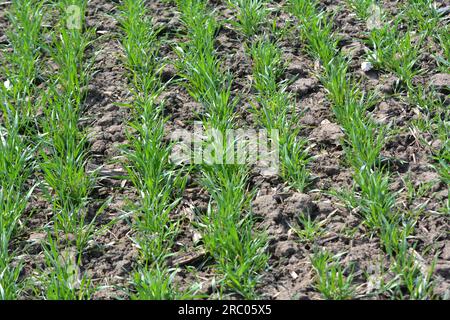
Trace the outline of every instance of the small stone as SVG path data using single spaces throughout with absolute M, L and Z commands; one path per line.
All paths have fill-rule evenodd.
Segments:
M 293 75 L 297 76 L 299 75 L 303 75 L 307 74 L 307 69 L 304 64 L 299 60 L 293 60 L 289 65 L 286 70 L 287 73 Z
M 34 243 L 38 243 L 44 240 L 47 236 L 47 234 L 45 233 L 33 233 L 29 235 L 28 241 Z
M 161 73 L 161 79 L 163 82 L 167 82 L 174 78 L 177 74 L 177 72 L 174 66 L 170 64 L 166 64 Z
M 114 133 L 123 131 L 122 130 L 122 126 L 118 125 L 113 125 L 109 127 L 106 130 L 106 132 L 113 134 Z
M 382 101 L 378 106 L 378 110 L 384 113 L 388 113 L 390 109 L 389 104 L 384 101 Z
M 202 235 L 200 233 L 196 232 L 194 232 L 192 237 L 194 245 L 197 245 L 201 240 L 202 239 Z
M 431 144 L 431 147 L 436 151 L 442 150 L 441 149 L 443 145 L 442 141 L 439 139 L 434 140 Z
M 312 115 L 310 114 L 305 114 L 300 120 L 301 124 L 305 125 L 306 126 L 314 126 L 318 124 L 318 119 Z
M 353 42 L 343 47 L 342 50 L 343 53 L 348 56 L 355 57 L 362 55 L 366 52 L 367 48 L 360 42 Z
M 429 183 L 439 181 L 440 177 L 439 174 L 434 171 L 426 171 L 417 175 L 415 181 L 416 179 L 416 185 L 418 186 L 424 183 Z
M 366 62 L 362 62 L 361 66 L 361 70 L 364 72 L 368 72 L 372 70 L 373 68 L 373 66 L 371 62 L 365 61 Z
M 4 86 L 6 90 L 10 90 L 12 87 L 10 80 L 9 79 L 5 81 L 4 82 Z
M 291 276 L 294 280 L 298 278 L 298 275 L 295 271 L 291 271 L 290 274 Z
M 278 170 L 277 168 L 267 167 L 263 167 L 262 169 L 261 167 L 260 173 L 263 177 L 267 178 L 272 177 L 277 177 L 278 175 Z
M 394 91 L 399 82 L 399 78 L 395 77 L 396 76 L 392 76 L 388 78 L 383 80 L 382 83 L 377 86 L 377 89 L 382 93 L 388 94 L 392 94 Z
M 127 260 L 122 260 L 117 262 L 116 261 L 115 268 L 115 272 L 117 272 L 119 274 L 124 274 L 130 271 L 131 267 L 131 261 Z
M 122 142 L 124 139 L 124 137 L 122 133 L 120 132 L 116 132 L 116 133 L 112 135 L 111 140 L 111 141 L 116 142 Z
M 332 165 L 328 165 L 330 166 L 323 166 L 322 168 L 324 172 L 327 176 L 333 176 L 339 174 L 340 171 L 338 166 Z
M 334 210 L 334 207 L 333 207 L 331 202 L 329 201 L 322 201 L 324 202 L 319 202 L 317 205 L 318 211 L 321 213 L 329 214 L 330 213 Z
M 391 108 L 390 107 L 387 103 L 383 101 L 378 105 L 377 110 L 378 111 L 374 116 L 375 121 L 378 123 L 387 123 L 391 117 L 390 116 L 390 112 Z

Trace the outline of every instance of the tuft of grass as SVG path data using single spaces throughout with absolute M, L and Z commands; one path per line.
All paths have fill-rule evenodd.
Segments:
M 333 256 L 327 251 L 316 251 L 311 257 L 311 263 L 316 273 L 316 289 L 322 294 L 325 299 L 338 300 L 345 300 L 352 299 L 355 294 L 355 289 L 353 282 L 354 277 L 352 268 L 345 268 L 341 265 L 337 256 Z
M 308 214 L 305 215 L 301 214 L 297 217 L 297 224 L 290 227 L 296 234 L 302 242 L 306 242 L 313 243 L 317 239 L 321 237 L 325 232 L 323 228 L 323 222 L 320 222 L 314 219 Z
M 374 29 L 370 32 L 368 42 L 372 49 L 369 55 L 369 60 L 376 68 L 380 68 L 392 72 L 398 76 L 402 84 L 409 90 L 413 88 L 413 78 L 423 72 L 418 66 L 418 62 L 420 55 L 420 48 L 424 38 L 419 35 L 414 35 L 408 30 L 403 33 L 391 31 L 399 29 L 399 22 L 395 21 L 391 24 L 387 23 L 380 28 Z
M 0 300 L 7 300 L 18 299 L 22 286 L 19 280 L 19 276 L 21 269 L 21 263 L 13 264 L 12 261 L 15 255 L 14 251 L 10 252 L 10 247 L 11 241 L 16 234 L 22 216 L 26 210 L 28 202 L 35 187 L 26 186 L 29 178 L 30 178 L 35 165 L 33 157 L 34 148 L 31 145 L 23 136 L 19 134 L 19 121 L 16 117 L 15 123 L 10 123 L 8 130 L 0 126 Z
M 7 14 L 10 26 L 6 33 L 9 44 L 12 50 L 11 52 L 6 51 L 2 58 L 0 70 L 2 74 L 6 79 L 8 86 L 0 85 L 0 91 L 2 95 L 0 109 L 3 113 L 4 120 L 14 122 L 16 115 L 20 114 L 19 121 L 20 130 L 27 129 L 30 125 L 37 109 L 34 101 L 36 90 L 35 82 L 40 76 L 40 66 L 38 61 L 41 54 L 42 45 L 41 36 L 41 25 L 43 14 L 43 1 L 37 0 L 13 0 Z
M 247 192 L 248 168 L 238 165 L 203 166 L 204 176 L 201 183 L 211 196 L 211 202 L 206 213 L 201 222 L 205 231 L 203 238 L 206 247 L 216 261 L 218 270 L 223 277 L 222 283 L 225 287 L 232 288 L 238 293 L 247 299 L 257 297 L 255 289 L 260 279 L 259 272 L 267 267 L 268 256 L 266 252 L 266 240 L 264 236 L 255 236 L 253 229 L 254 224 L 251 216 L 250 205 L 254 192 Z
M 137 118 L 136 122 L 129 124 L 136 130 L 134 135 L 128 134 L 130 142 L 124 151 L 127 160 L 126 167 L 130 180 L 140 193 L 140 204 L 133 209 L 136 215 L 135 227 L 139 234 L 137 240 L 142 251 L 145 261 L 158 261 L 167 254 L 167 250 L 172 247 L 177 231 L 177 224 L 172 221 L 170 215 L 179 202 L 178 198 L 186 183 L 186 176 L 182 170 L 176 170 L 169 160 L 171 145 L 165 145 L 162 140 L 164 135 L 163 124 L 162 120 L 150 121 Z
M 410 297 L 429 297 L 432 293 L 429 276 L 425 277 L 418 273 L 414 258 L 409 251 L 411 249 L 406 239 L 413 230 L 413 224 L 401 229 L 401 222 L 395 208 L 396 196 L 390 189 L 390 177 L 380 161 L 380 155 L 385 139 L 384 128 L 378 125 L 367 115 L 367 111 L 374 104 L 375 96 L 360 93 L 358 84 L 347 73 L 348 60 L 337 49 L 337 37 L 333 35 L 331 23 L 325 20 L 330 16 L 317 10 L 316 5 L 310 5 L 302 1 L 291 1 L 289 7 L 292 13 L 298 17 L 301 25 L 301 31 L 308 46 L 309 54 L 313 57 L 320 60 L 324 69 L 320 79 L 326 89 L 333 104 L 333 110 L 346 135 L 344 148 L 349 162 L 354 170 L 355 191 L 359 192 L 358 196 L 344 193 L 336 193 L 353 208 L 357 208 L 364 219 L 364 223 L 371 230 L 377 232 L 386 251 L 395 265 L 393 272 L 400 278 L 399 286 L 405 286 Z M 372 30 L 369 37 L 373 49 L 370 57 L 373 63 L 395 73 L 400 79 L 408 92 L 414 89 L 413 78 L 421 72 L 417 67 L 420 45 L 423 40 L 421 36 L 414 38 L 409 30 L 404 33 L 392 32 L 392 28 L 397 29 L 399 22 L 395 20 L 393 26 L 387 23 L 383 26 Z M 327 267 L 331 258 L 326 252 L 314 255 L 313 264 L 319 275 L 318 288 L 326 297 L 348 297 L 347 291 L 350 285 L 346 280 L 341 269 L 332 266 L 329 272 Z M 308 19 L 301 15 L 301 10 L 308 7 Z M 345 294 L 340 294 L 341 287 Z M 398 233 L 403 230 L 407 233 Z
M 418 186 L 416 187 L 413 182 L 409 173 L 406 177 L 407 178 L 402 178 L 403 184 L 407 194 L 406 196 L 408 205 L 411 205 L 414 201 L 415 199 L 419 199 L 427 195 L 431 190 L 432 189 L 435 182 L 432 181 L 428 182 L 420 182 Z
M 359 19 L 365 21 L 369 19 L 373 13 L 373 9 L 372 11 L 373 6 L 377 5 L 378 0 L 346 0 L 347 5 L 354 11 Z
M 436 125 L 435 135 L 442 141 L 442 145 L 440 149 L 436 153 L 434 156 L 436 162 L 434 166 L 436 170 L 440 175 L 441 179 L 446 185 L 450 185 L 450 129 L 450 125 L 449 121 L 444 120 L 448 118 L 448 111 L 445 110 L 441 113 L 437 114 L 436 118 L 433 121 Z
M 195 100 L 201 102 L 205 109 L 204 116 L 213 129 L 214 128 L 222 131 L 230 127 L 238 100 L 231 96 L 231 91 L 232 75 L 228 72 L 222 72 L 221 67 L 221 63 L 215 54 L 214 41 L 218 28 L 218 24 L 212 13 L 208 11 L 204 2 L 196 0 L 184 0 L 179 2 L 178 7 L 182 14 L 181 19 L 186 28 L 188 41 L 179 45 L 175 50 L 179 58 L 176 62 L 176 66 L 179 71 L 179 75 L 186 80 L 183 84 L 189 93 Z
M 280 148 L 281 170 L 281 175 L 285 181 L 296 190 L 302 192 L 306 190 L 312 181 L 311 173 L 307 167 L 312 157 L 308 153 L 307 140 L 303 138 L 298 137 L 298 130 L 294 130 L 290 133 L 280 137 Z
M 85 223 L 87 216 L 87 206 L 90 200 L 90 195 L 95 185 L 97 172 L 87 173 L 85 168 L 88 160 L 87 134 L 79 129 L 78 122 L 81 117 L 84 100 L 83 88 L 87 85 L 90 74 L 86 54 L 86 50 L 90 43 L 93 30 L 68 29 L 63 22 L 61 28 L 56 30 L 52 37 L 53 42 L 47 49 L 53 61 L 58 65 L 60 71 L 51 81 L 47 95 L 41 101 L 45 116 L 40 123 L 44 133 L 42 143 L 40 167 L 47 188 L 43 189 L 55 213 L 55 227 L 59 230 L 73 234 L 78 238 L 77 243 L 83 244 L 87 242 L 80 238 L 85 236 Z M 84 1 L 79 2 L 80 7 L 85 6 Z M 87 230 L 92 231 L 92 225 L 88 225 Z
M 397 275 L 397 280 L 391 295 L 400 299 L 405 299 L 405 292 L 408 298 L 413 300 L 424 299 L 432 299 L 434 296 L 434 287 L 432 279 L 434 264 L 427 270 L 424 270 L 424 266 L 422 266 L 414 254 L 414 247 L 408 243 L 408 238 L 413 234 L 415 222 L 411 221 L 403 221 L 398 215 L 389 220 L 385 220 L 381 229 L 380 238 L 388 255 L 392 260 L 391 270 Z
M 283 91 L 283 83 L 280 83 L 280 79 L 284 72 L 286 67 L 285 63 L 282 58 L 282 53 L 275 43 L 265 40 L 260 40 L 252 43 L 250 48 L 247 50 L 252 58 L 253 65 L 252 69 L 254 76 L 255 74 L 253 87 L 265 98 L 268 98 L 279 91 Z
M 381 227 L 384 219 L 388 219 L 390 216 L 395 204 L 395 195 L 389 189 L 390 179 L 388 175 L 380 171 L 375 171 L 368 169 L 364 169 L 357 172 L 355 176 L 355 181 L 361 190 L 359 203 L 361 212 L 368 227 L 373 230 L 379 230 Z
M 174 278 L 176 275 L 176 270 L 168 270 L 157 265 L 150 268 L 142 268 L 135 272 L 133 281 L 135 292 L 131 294 L 130 298 L 133 300 L 191 300 L 195 298 L 201 298 L 201 296 L 196 294 L 199 290 L 199 287 L 195 285 L 184 291 L 174 286 Z
M 429 36 L 438 29 L 439 22 L 442 18 L 441 14 L 438 12 L 437 7 L 435 2 L 431 0 L 407 0 L 403 5 L 403 11 L 401 14 L 402 17 L 408 25 L 410 29 L 415 29 L 420 33 Z
M 443 53 L 439 55 L 435 55 L 435 58 L 437 62 L 439 70 L 441 70 L 441 72 L 448 72 L 448 71 L 450 67 L 450 34 L 449 29 L 450 27 L 447 25 L 438 30 L 434 35 L 436 41 L 438 45 L 441 49 Z
M 294 100 L 292 96 L 286 92 L 287 83 L 279 80 L 285 69 L 285 64 L 282 58 L 281 51 L 276 44 L 266 40 L 261 40 L 253 43 L 249 50 L 253 63 L 253 69 L 254 87 L 258 93 L 257 100 L 258 106 L 253 106 L 253 112 L 259 124 L 268 130 L 277 130 L 278 134 L 278 142 L 280 161 L 280 173 L 284 180 L 291 186 L 297 190 L 304 191 L 311 182 L 311 177 L 307 166 L 310 160 L 310 155 L 308 154 L 307 141 L 299 136 L 298 118 Z
M 41 286 L 43 287 L 42 294 L 43 298 L 47 300 L 87 300 L 91 299 L 96 290 L 92 283 L 90 278 L 86 275 L 81 273 L 77 256 L 77 252 L 69 248 L 65 250 L 58 245 L 59 240 L 49 236 L 47 242 L 44 246 L 44 260 L 46 269 L 40 271 L 41 275 Z
M 348 59 L 337 51 L 337 37 L 333 35 L 333 31 L 329 16 L 323 12 L 319 12 L 315 4 L 310 10 L 310 20 L 299 18 L 301 26 L 301 32 L 305 39 L 311 56 L 320 60 L 324 68 L 322 73 L 319 77 L 327 91 L 329 98 L 333 104 L 333 112 L 345 133 L 345 142 L 344 147 L 348 161 L 354 170 L 354 178 L 355 184 L 361 191 L 359 198 L 354 198 L 350 203 L 357 205 L 366 223 L 370 228 L 379 229 L 381 220 L 389 213 L 395 203 L 395 199 L 389 189 L 389 179 L 380 166 L 380 152 L 384 145 L 385 138 L 383 128 L 378 125 L 366 114 L 368 109 L 373 105 L 376 97 L 372 94 L 364 94 L 360 91 L 358 83 L 348 75 Z M 293 14 L 298 14 L 305 5 L 302 1 L 290 3 L 289 8 Z
M 318 4 L 318 0 L 288 0 L 287 3 L 287 8 L 289 12 L 299 19 L 302 25 L 315 16 L 317 12 L 316 12 Z
M 227 3 L 230 8 L 237 11 L 236 17 L 236 21 L 232 20 L 230 21 L 241 33 L 247 37 L 251 37 L 260 32 L 262 26 L 266 23 L 269 12 L 267 5 L 267 0 L 228 0 Z

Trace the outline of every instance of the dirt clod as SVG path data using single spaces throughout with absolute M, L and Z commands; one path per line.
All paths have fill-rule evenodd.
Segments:
M 317 205 L 313 202 L 311 196 L 307 194 L 299 193 L 294 193 L 293 195 L 285 200 L 283 212 L 286 215 L 290 217 L 296 217 L 299 215 L 304 215 L 314 217 L 319 213 Z
M 448 73 L 439 73 L 432 76 L 430 82 L 431 86 L 433 86 L 437 91 L 442 93 L 445 94 L 449 94 L 450 92 L 450 74 Z
M 313 130 L 312 134 L 311 134 L 310 138 L 315 141 L 322 144 L 331 144 L 336 145 L 340 144 L 340 140 L 345 136 L 341 129 L 339 125 L 332 123 L 328 120 L 323 120 L 319 127 Z
M 296 80 L 289 88 L 292 92 L 300 96 L 303 96 L 309 93 L 313 90 L 318 86 L 318 82 L 317 79 L 313 78 L 301 78 L 297 80 Z

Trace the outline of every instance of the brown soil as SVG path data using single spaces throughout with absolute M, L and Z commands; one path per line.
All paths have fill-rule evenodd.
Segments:
M 294 33 L 281 43 L 282 52 L 289 63 L 284 77 L 292 81 L 289 89 L 296 97 L 303 127 L 301 134 L 313 144 L 311 151 L 313 158 L 310 167 L 316 180 L 305 194 L 292 191 L 278 178 L 268 178 L 255 173 L 252 177 L 252 183 L 259 190 L 253 202 L 253 209 L 260 222 L 258 226 L 267 230 L 269 237 L 270 268 L 264 273 L 258 293 L 263 297 L 270 299 L 321 299 L 320 295 L 314 287 L 314 274 L 309 257 L 317 247 L 327 249 L 334 253 L 343 253 L 343 263 L 354 266 L 357 294 L 361 296 L 370 292 L 368 277 L 375 276 L 390 263 L 376 236 L 370 237 L 361 224 L 361 216 L 347 208 L 328 192 L 332 190 L 347 190 L 353 185 L 352 171 L 346 162 L 342 144 L 343 132 L 336 122 L 324 90 L 316 76 L 316 63 L 305 54 L 303 45 Z M 411 120 L 417 118 L 417 110 L 398 95 L 392 95 L 396 76 L 388 73 L 376 73 L 364 74 L 360 69 L 366 50 L 362 40 L 366 26 L 345 8 L 336 15 L 336 29 L 343 37 L 342 46 L 354 53 L 352 71 L 365 88 L 378 89 L 383 97 L 372 112 L 373 118 L 383 123 L 390 123 L 401 132 L 391 137 L 382 152 L 385 159 L 392 159 L 392 189 L 399 192 L 397 207 L 404 212 L 417 211 L 417 206 L 422 206 L 413 240 L 418 242 L 416 249 L 428 266 L 437 257 L 435 274 L 436 294 L 441 297 L 450 293 L 450 228 L 448 215 L 438 214 L 447 200 L 449 187 L 442 183 L 431 165 L 432 147 L 437 143 L 424 133 L 409 131 Z M 130 95 L 119 42 L 119 28 L 114 18 L 117 1 L 93 0 L 88 5 L 88 24 L 97 29 L 97 39 L 94 43 L 95 61 L 95 72 L 88 89 L 85 117 L 80 125 L 90 132 L 91 168 L 102 167 L 99 185 L 92 196 L 93 209 L 107 199 L 111 201 L 97 222 L 99 228 L 127 212 L 127 205 L 135 199 L 135 191 L 128 181 L 116 177 L 125 174 L 119 159 L 119 147 L 126 142 L 125 130 L 129 115 L 127 109 L 118 105 L 129 101 Z M 130 279 L 137 262 L 137 250 L 133 243 L 133 232 L 128 219 L 120 219 L 90 245 L 83 258 L 83 268 L 102 289 L 95 294 L 96 299 L 125 298 Z M 202 283 L 203 293 L 212 294 L 215 275 L 208 256 L 203 253 L 201 244 L 194 244 L 193 238 L 197 232 L 191 223 L 198 213 L 206 210 L 209 199 L 208 194 L 192 181 L 185 191 L 181 203 L 173 215 L 174 219 L 180 219 L 182 226 L 170 265 L 180 269 L 176 280 L 181 288 L 189 287 L 194 281 Z M 239 124 L 251 127 L 254 123 L 248 105 L 255 93 L 251 87 L 251 61 L 245 53 L 244 38 L 225 24 L 217 36 L 217 51 L 235 77 L 233 93 L 243 98 L 237 109 Z M 21 252 L 26 264 L 24 276 L 34 275 L 42 264 L 42 250 L 38 243 L 43 237 L 40 230 L 49 220 L 49 208 L 37 192 L 30 206 L 31 215 L 24 230 L 14 244 Z M 169 116 L 168 130 L 190 127 L 201 108 L 178 83 L 173 82 L 161 96 L 166 102 L 166 111 Z M 181 25 L 174 6 L 163 1 L 150 1 L 149 11 L 157 24 L 164 26 L 163 32 L 170 42 L 179 41 Z M 301 212 L 319 221 L 324 221 L 325 233 L 313 243 L 300 243 L 290 227 Z M 404 182 L 408 176 L 416 187 L 429 181 L 431 190 L 409 202 Z M 428 71 L 421 81 L 449 81 L 436 74 L 433 59 L 423 59 Z M 219 19 L 233 18 L 233 13 L 219 1 L 214 1 Z M 168 43 L 160 51 L 170 62 L 177 58 Z M 336 10 L 346 1 L 321 1 L 328 10 Z M 175 68 L 169 64 L 162 75 L 167 80 L 176 76 Z M 5 23 L 2 10 L 0 10 L 0 30 Z M 390 1 L 389 8 L 396 9 L 396 1 Z M 281 23 L 287 16 L 280 13 L 278 18 Z M 0 35 L 0 45 L 5 43 L 4 35 Z

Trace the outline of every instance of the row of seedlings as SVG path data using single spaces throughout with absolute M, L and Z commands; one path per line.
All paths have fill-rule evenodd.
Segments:
M 131 111 L 131 119 L 127 136 L 129 143 L 124 149 L 125 163 L 129 178 L 139 195 L 139 199 L 132 209 L 133 228 L 137 232 L 134 241 L 139 249 L 140 259 L 132 280 L 133 288 L 131 299 L 182 299 L 190 297 L 194 290 L 180 291 L 174 283 L 176 272 L 168 267 L 167 258 L 172 254 L 172 250 L 178 231 L 178 222 L 173 220 L 170 214 L 176 208 L 186 184 L 187 177 L 185 168 L 176 166 L 170 159 L 172 145 L 164 141 L 167 118 L 164 114 L 164 102 L 157 100 L 166 84 L 162 83 L 160 76 L 165 63 L 164 59 L 159 55 L 160 41 L 158 28 L 154 25 L 143 0 L 124 0 L 121 5 L 119 19 L 122 31 L 121 42 L 125 57 L 125 64 L 129 72 L 130 91 L 132 100 L 128 106 Z
M 269 10 L 267 1 L 263 0 L 252 1 L 248 0 L 232 0 L 229 6 L 236 11 L 236 19 L 233 23 L 240 32 L 249 39 L 247 51 L 253 62 L 253 87 L 257 93 L 256 104 L 252 108 L 257 124 L 270 132 L 277 132 L 278 140 L 280 167 L 280 175 L 291 187 L 298 191 L 303 192 L 311 182 L 311 177 L 306 166 L 310 159 L 307 148 L 307 141 L 299 136 L 300 129 L 298 116 L 299 112 L 296 108 L 295 100 L 287 90 L 288 82 L 280 80 L 287 68 L 282 58 L 282 52 L 275 42 L 267 35 L 257 37 L 264 29 Z
M 296 102 L 293 96 L 287 90 L 289 83 L 281 79 L 286 69 L 286 64 L 282 57 L 282 52 L 276 40 L 272 40 L 265 34 L 261 37 L 257 37 L 264 29 L 264 19 L 269 13 L 267 1 L 234 1 L 232 7 L 238 11 L 236 24 L 241 33 L 252 40 L 247 49 L 253 63 L 252 77 L 253 81 L 253 87 L 257 94 L 256 103 L 252 110 L 254 113 L 257 124 L 270 131 L 277 130 L 281 175 L 291 188 L 303 193 L 312 180 L 307 166 L 311 158 L 308 153 L 307 140 L 299 136 L 299 111 L 296 107 Z M 298 215 L 296 223 L 291 226 L 292 230 L 298 235 L 301 241 L 312 242 L 323 232 L 321 223 L 313 220 L 309 213 Z
M 333 111 L 337 120 L 344 130 L 346 139 L 344 146 L 348 162 L 354 170 L 355 195 L 349 194 L 346 199 L 351 208 L 358 208 L 369 231 L 378 233 L 384 249 L 392 261 L 392 270 L 397 276 L 396 281 L 390 284 L 389 289 L 393 289 L 392 295 L 403 295 L 405 288 L 410 298 L 425 298 L 431 296 L 430 271 L 424 274 L 411 251 L 408 239 L 414 229 L 414 223 L 395 209 L 396 195 L 390 189 L 390 175 L 387 169 L 380 160 L 380 153 L 384 145 L 386 128 L 376 123 L 366 111 L 375 103 L 374 94 L 362 92 L 357 81 L 348 74 L 348 58 L 339 51 L 339 38 L 333 33 L 332 19 L 326 11 L 320 10 L 317 2 L 308 0 L 291 0 L 288 7 L 290 12 L 297 17 L 300 23 L 301 34 L 307 46 L 307 52 L 315 59 L 319 61 L 323 69 L 320 79 L 328 94 L 329 98 L 333 104 Z M 387 286 L 383 285 L 380 290 L 388 291 Z M 335 277 L 335 282 L 339 281 L 340 277 Z
M 3 58 L 1 62 L 1 73 L 5 77 L 4 81 L 0 86 L 0 238 L 0 299 L 16 299 L 20 297 L 25 285 L 19 276 L 23 266 L 20 262 L 14 261 L 16 254 L 11 248 L 12 241 L 22 223 L 30 197 L 35 186 L 29 185 L 29 180 L 35 168 L 34 152 L 37 133 L 33 126 L 34 116 L 36 109 L 35 100 L 37 92 L 36 81 L 39 76 L 39 65 L 38 61 L 42 44 L 40 39 L 42 15 L 42 1 L 30 0 L 16 0 L 11 2 L 8 12 L 9 27 L 6 33 L 9 45 L 3 50 Z
M 445 97 L 439 95 L 432 84 L 419 82 L 416 80 L 429 71 L 421 67 L 424 56 L 423 52 L 434 51 L 439 47 L 443 54 L 435 56 L 437 67 L 441 72 L 448 73 L 450 56 L 449 47 L 448 23 L 445 23 L 445 14 L 437 9 L 435 2 L 428 0 L 408 1 L 402 5 L 400 13 L 396 17 L 391 17 L 379 6 L 377 10 L 379 17 L 377 25 L 372 26 L 368 34 L 367 45 L 371 48 L 367 58 L 377 70 L 382 70 L 393 73 L 399 80 L 395 89 L 397 94 L 406 93 L 406 102 L 420 110 L 420 116 L 411 123 L 422 132 L 429 132 L 443 143 L 441 147 L 434 151 L 435 167 L 440 176 L 443 183 L 449 186 L 450 153 L 449 124 L 448 119 L 450 114 L 445 105 Z M 444 214 L 449 212 L 449 199 L 443 209 Z
M 87 52 L 94 35 L 94 30 L 86 28 L 85 16 L 87 0 L 64 0 L 50 3 L 46 6 L 46 12 L 54 14 L 54 23 L 48 34 L 45 48 L 49 58 L 56 67 L 47 81 L 46 93 L 41 102 L 44 115 L 40 124 L 42 132 L 39 166 L 44 184 L 42 189 L 52 210 L 52 219 L 46 227 L 48 233 L 47 240 L 43 245 L 45 260 L 44 267 L 37 278 L 36 294 L 44 299 L 71 300 L 90 299 L 95 291 L 91 279 L 82 269 L 84 252 L 95 233 L 95 219 L 89 211 L 90 198 L 96 183 L 96 172 L 88 172 L 86 167 L 89 157 L 89 151 L 86 132 L 81 128 L 79 122 L 83 115 L 86 89 L 91 73 L 91 64 Z
M 255 38 L 248 49 L 253 62 L 253 74 L 254 88 L 257 93 L 257 103 L 259 107 L 253 109 L 258 124 L 266 128 L 274 129 L 279 132 L 279 138 L 281 173 L 284 180 L 288 182 L 291 187 L 301 192 L 305 190 L 310 181 L 307 165 L 310 158 L 306 147 L 307 141 L 299 136 L 298 117 L 298 111 L 295 107 L 296 103 L 291 94 L 287 92 L 288 82 L 280 80 L 285 71 L 286 65 L 282 58 L 282 53 L 277 43 L 263 37 L 262 39 Z M 346 271 L 330 253 L 325 251 L 315 253 L 312 259 L 313 266 L 317 272 L 317 289 L 326 299 L 347 299 L 354 296 L 353 275 L 343 276 Z M 252 34 L 242 32 L 248 37 L 253 36 L 257 33 L 259 21 L 258 17 L 267 15 L 267 4 L 260 0 L 257 6 L 253 1 L 252 14 L 245 3 L 250 1 L 239 2 L 235 4 L 239 12 L 238 17 L 246 17 L 247 21 L 238 20 L 237 25 L 249 26 L 254 25 Z M 291 226 L 303 241 L 313 241 L 321 231 L 320 223 L 313 221 L 308 214 L 297 217 L 302 227 Z
M 234 120 L 236 115 L 237 98 L 233 98 L 231 90 L 232 82 L 232 74 L 221 69 L 221 62 L 215 53 L 214 42 L 219 26 L 213 14 L 207 7 L 207 2 L 200 0 L 179 0 L 177 3 L 186 32 L 187 41 L 180 44 L 177 50 L 179 57 L 176 65 L 190 95 L 204 107 L 202 117 L 203 127 L 208 134 L 205 143 L 208 147 L 203 155 L 203 163 L 196 168 L 201 172 L 200 184 L 209 194 L 211 198 L 206 214 L 202 215 L 200 223 L 205 248 L 215 261 L 215 268 L 220 278 L 217 285 L 219 297 L 231 291 L 245 298 L 257 298 L 257 288 L 262 272 L 267 266 L 266 237 L 254 229 L 255 224 L 250 204 L 255 191 L 248 186 L 249 166 L 245 158 L 238 161 L 239 154 L 235 155 L 235 142 L 236 136 L 229 138 L 228 133 L 235 128 Z

